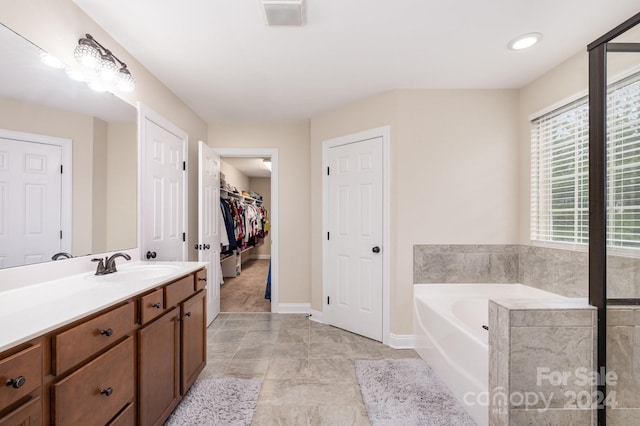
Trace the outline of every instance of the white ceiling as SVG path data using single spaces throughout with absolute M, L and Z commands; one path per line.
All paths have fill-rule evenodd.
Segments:
M 284 122 L 306 119 L 341 105 L 385 91 L 406 88 L 519 88 L 585 48 L 590 42 L 640 11 L 637 0 L 306 0 L 307 24 L 302 27 L 268 27 L 263 23 L 258 0 L 191 0 L 187 2 L 163 0 L 73 0 L 90 16 L 206 121 L 233 120 Z M 518 35 L 533 31 L 545 34 L 542 43 L 527 51 L 514 52 L 506 49 L 507 42 Z
M 247 157 L 224 157 L 220 160 L 232 166 L 247 177 L 256 177 L 267 178 L 271 176 L 271 171 L 264 165 L 263 158 Z

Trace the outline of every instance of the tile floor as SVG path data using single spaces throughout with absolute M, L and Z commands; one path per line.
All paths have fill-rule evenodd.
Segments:
M 252 425 L 370 425 L 369 421 L 365 410 L 354 370 L 354 361 L 358 359 L 417 358 L 417 353 L 412 350 L 396 350 L 375 341 L 329 326 L 310 321 L 305 314 L 236 313 L 232 314 L 220 314 L 208 329 L 208 364 L 200 377 L 219 377 L 260 378 L 263 383 Z

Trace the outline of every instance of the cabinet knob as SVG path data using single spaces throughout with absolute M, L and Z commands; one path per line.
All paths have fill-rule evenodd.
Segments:
M 23 376 L 18 376 L 18 377 L 11 379 L 7 380 L 6 382 L 6 386 L 10 386 L 15 389 L 17 389 L 23 386 L 26 382 L 26 378 Z
M 161 308 L 161 304 L 162 303 L 158 302 L 151 305 L 151 306 L 156 309 L 160 309 Z
M 206 277 L 202 278 L 203 277 L 199 278 L 198 277 L 198 281 L 202 281 L 206 282 L 207 280 L 207 278 Z
M 187 312 L 185 315 L 185 317 L 190 317 L 191 316 L 191 312 Z
M 108 387 L 108 388 L 100 390 L 100 394 L 108 397 L 109 396 L 113 393 L 113 391 L 112 387 Z
M 110 328 L 103 330 L 100 331 L 100 334 L 104 336 L 109 337 L 113 334 L 113 330 Z

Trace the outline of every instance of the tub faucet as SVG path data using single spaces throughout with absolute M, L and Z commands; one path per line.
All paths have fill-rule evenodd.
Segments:
M 131 258 L 128 254 L 120 252 L 119 252 L 112 255 L 105 260 L 105 273 L 112 273 L 117 272 L 115 260 L 116 258 L 121 257 L 125 258 L 128 262 Z

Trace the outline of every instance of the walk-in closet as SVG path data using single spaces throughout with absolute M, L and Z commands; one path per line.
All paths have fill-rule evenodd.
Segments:
M 222 246 L 220 264 L 223 282 L 220 291 L 220 302 L 221 312 L 270 312 L 271 243 L 270 239 L 271 225 L 269 218 L 271 199 L 271 176 L 269 158 L 223 157 L 220 164 L 220 203 Z

